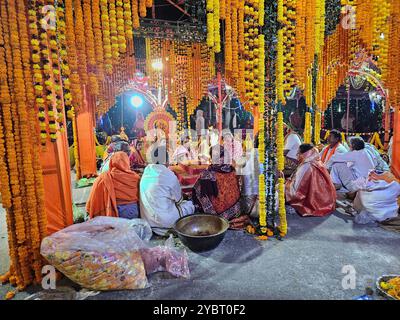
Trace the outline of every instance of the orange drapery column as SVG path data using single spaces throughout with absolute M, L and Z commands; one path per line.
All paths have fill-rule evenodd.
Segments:
M 392 147 L 392 170 L 395 175 L 399 178 L 400 178 L 400 108 L 395 108 L 397 109 L 394 114 L 393 138 Z
M 258 110 L 255 110 L 254 113 L 254 126 L 253 124 L 254 130 L 254 136 L 258 133 L 259 129 L 259 119 L 260 115 Z
M 94 131 L 95 125 L 95 121 L 93 104 L 94 104 L 93 100 L 90 96 L 86 94 L 86 90 L 84 90 L 84 103 L 77 113 L 76 118 L 78 147 L 80 166 L 81 177 L 85 177 L 95 175 L 97 174 L 96 160 L 95 143 Z
M 48 223 L 47 229 L 49 234 L 51 234 L 64 228 L 73 223 L 72 200 L 70 165 L 66 132 L 60 133 L 55 143 L 48 142 L 46 148 L 42 151 L 40 156 L 43 173 L 45 196 L 45 210 L 47 215 Z

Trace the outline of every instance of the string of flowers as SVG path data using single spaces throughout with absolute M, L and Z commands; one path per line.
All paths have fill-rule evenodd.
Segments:
M 310 143 L 312 142 L 312 138 L 311 119 L 311 114 L 308 110 L 305 114 L 305 120 L 304 137 L 304 143 Z
M 221 51 L 221 47 L 220 28 L 220 4 L 219 0 L 214 0 L 213 8 L 214 28 L 214 49 L 215 53 L 219 53 Z
M 134 29 L 138 29 L 140 27 L 139 12 L 139 7 L 138 0 L 132 0 L 132 6 L 131 4 L 132 10 L 132 25 Z
M 117 63 L 118 59 L 120 55 L 120 50 L 118 34 L 117 21 L 116 11 L 115 0 L 108 0 L 109 6 L 108 16 L 109 18 L 110 26 L 111 44 L 112 48 L 113 64 Z
M 117 28 L 118 34 L 119 52 L 122 54 L 126 53 L 127 46 L 126 42 L 125 27 L 124 12 L 123 1 L 121 0 L 117 0 L 116 3 L 116 8 Z
M 67 53 L 68 55 L 68 61 L 71 73 L 69 78 L 70 82 L 72 102 L 76 110 L 80 108 L 83 98 L 81 86 L 81 81 L 79 73 L 78 62 L 78 52 L 76 46 L 76 39 L 74 26 L 73 7 L 73 0 L 65 0 L 65 11 L 66 33 L 66 41 L 68 49 Z
M 29 122 L 35 118 L 32 108 L 27 107 L 33 105 L 35 98 L 33 83 L 22 79 L 14 80 L 15 88 L 21 84 L 21 93 L 26 95 L 16 98 L 20 123 L 21 149 L 31 153 L 31 157 L 24 157 L 23 161 L 23 177 L 20 177 L 20 183 L 22 187 L 24 196 L 25 210 L 24 218 L 28 241 L 26 244 L 26 250 L 29 255 L 27 269 L 30 268 L 30 275 L 25 277 L 30 284 L 33 272 L 36 284 L 40 282 L 42 277 L 41 273 L 42 261 L 40 253 L 40 245 L 41 241 L 38 222 L 38 215 L 45 213 L 43 212 L 38 212 L 38 201 L 36 189 L 34 168 L 33 167 L 33 159 L 39 155 L 33 153 L 33 145 L 37 144 L 36 134 L 37 130 L 36 122 Z M 26 21 L 26 8 L 24 2 L 17 2 L 17 12 L 18 29 L 20 37 L 19 48 L 16 45 L 16 52 L 20 59 L 21 66 L 23 70 L 24 79 L 32 79 L 30 39 L 28 35 L 28 27 Z M 22 88 L 23 84 L 26 85 Z
M 315 120 L 314 131 L 314 143 L 316 146 L 320 145 L 321 141 L 320 137 L 321 129 L 321 113 L 320 111 L 316 111 L 315 113 L 315 117 L 314 122 Z
M 147 13 L 146 6 L 146 0 L 139 0 L 139 13 L 140 17 L 144 18 L 144 16 L 145 18 Z
M 100 0 L 92 0 L 92 15 L 93 31 L 94 39 L 96 39 L 94 44 L 95 48 L 96 62 L 96 73 L 98 76 L 98 82 L 104 78 L 104 64 L 105 66 L 103 41 L 104 41 L 102 30 L 101 18 L 100 7 Z

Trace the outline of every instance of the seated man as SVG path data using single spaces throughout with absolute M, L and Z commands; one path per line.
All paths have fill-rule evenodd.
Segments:
M 303 144 L 299 146 L 298 159 L 299 165 L 293 175 L 287 181 L 285 187 L 285 195 L 287 203 L 297 211 L 302 216 L 324 216 L 329 214 L 335 210 L 336 192 L 328 171 L 322 163 L 317 149 L 310 144 Z
M 194 206 L 192 202 L 183 200 L 181 187 L 177 177 L 168 167 L 168 155 L 165 145 L 158 145 L 152 153 L 151 162 L 144 170 L 140 183 L 140 206 L 141 218 L 145 219 L 150 225 L 155 233 L 159 235 L 165 235 L 168 231 L 179 218 L 194 213 Z
M 285 176 L 289 176 L 295 171 L 298 164 L 297 161 L 297 154 L 299 147 L 302 144 L 301 139 L 299 135 L 292 129 L 288 126 L 286 124 L 285 129 L 285 142 L 284 149 L 285 163 L 285 167 L 284 172 Z
M 356 192 L 359 188 L 357 181 L 367 178 L 371 170 L 375 170 L 375 164 L 369 152 L 365 148 L 365 144 L 363 139 L 359 137 L 352 137 L 350 140 L 350 151 L 346 153 L 336 154 L 331 158 L 332 165 L 331 174 L 332 180 L 339 193 Z
M 128 155 L 124 152 L 116 152 L 112 157 L 109 164 L 110 169 L 100 175 L 95 181 L 92 188 L 89 199 L 86 205 L 86 209 L 92 219 L 97 216 L 105 216 L 120 217 L 130 219 L 139 217 L 138 205 L 139 195 L 139 182 L 140 178 L 138 174 L 130 170 L 130 165 Z
M 129 142 L 127 142 L 123 140 L 119 140 L 121 141 L 114 142 L 112 148 L 109 152 L 108 150 L 108 155 L 106 159 L 104 160 L 99 172 L 103 173 L 109 171 L 109 169 L 110 161 L 113 155 L 118 152 L 125 152 L 130 158 L 131 154 L 131 149 L 128 143 Z
M 381 222 L 398 216 L 399 205 L 397 200 L 400 195 L 400 181 L 393 176 L 389 171 L 382 174 L 378 174 L 374 170 L 369 176 L 368 180 L 364 188 L 357 192 L 357 195 L 354 201 L 354 207 L 358 213 L 355 217 L 355 223 L 364 224 L 376 222 Z
M 375 169 L 379 171 L 388 171 L 390 170 L 389 166 L 384 160 L 375 146 L 369 143 L 365 143 L 365 148 L 369 153 L 374 162 L 375 166 Z
M 328 138 L 328 142 L 329 144 L 320 152 L 321 160 L 325 165 L 328 170 L 331 170 L 332 164 L 332 163 L 331 159 L 334 154 L 339 154 L 346 153 L 347 151 L 346 147 L 341 143 L 342 138 L 341 133 L 337 130 L 333 129 L 330 133 Z
M 190 151 L 190 139 L 187 135 L 186 137 L 182 138 L 180 144 L 176 149 L 173 155 L 173 159 L 172 162 L 177 164 L 182 163 L 188 162 L 188 161 L 192 160 L 192 154 Z

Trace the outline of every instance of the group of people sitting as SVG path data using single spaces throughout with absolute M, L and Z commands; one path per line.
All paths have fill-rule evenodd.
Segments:
M 349 145 L 342 143 L 342 134 L 336 130 L 331 131 L 328 140 L 328 144 L 320 151 L 310 144 L 302 144 L 299 136 L 293 131 L 289 129 L 286 138 L 285 151 L 287 167 L 285 173 L 290 175 L 286 183 L 285 194 L 287 203 L 300 214 L 306 216 L 324 216 L 334 211 L 338 203 L 343 204 L 345 212 L 355 215 L 355 223 L 365 224 L 384 221 L 398 216 L 398 205 L 397 200 L 400 194 L 400 185 L 390 172 L 389 165 L 384 161 L 379 152 L 374 146 L 366 142 L 360 137 L 354 136 L 349 139 Z M 297 159 L 289 157 L 297 149 Z
M 148 221 L 156 234 L 165 235 L 179 218 L 196 212 L 219 215 L 229 220 L 233 229 L 241 228 L 249 221 L 248 217 L 257 212 L 259 176 L 262 166 L 258 161 L 257 136 L 252 146 L 244 151 L 242 143 L 229 132 L 224 134 L 221 142 L 217 139 L 212 143 L 207 139 L 199 138 L 197 151 L 191 147 L 191 141 L 187 138 L 182 139 L 170 158 L 166 143 L 157 140 L 145 153 L 151 157 L 144 157 L 141 143 L 136 141 L 131 144 L 117 136 L 113 139 L 99 177 L 95 180 L 86 208 L 91 218 L 103 215 L 130 219 L 139 217 Z M 354 201 L 353 207 L 357 210 L 356 222 L 363 223 L 374 221 L 382 221 L 397 216 L 397 198 L 400 194 L 400 184 L 389 172 L 389 167 L 375 148 L 358 137 L 351 138 L 348 146 L 342 143 L 342 134 L 334 129 L 330 133 L 327 146 L 320 151 L 312 145 L 302 143 L 300 136 L 288 127 L 285 139 L 285 169 L 283 173 L 276 172 L 276 178 L 280 175 L 286 175 L 285 196 L 287 204 L 302 216 L 325 216 L 335 211 L 338 198 Z M 184 194 L 177 176 L 169 167 L 171 163 L 183 162 L 194 159 L 209 165 L 198 177 L 191 194 Z

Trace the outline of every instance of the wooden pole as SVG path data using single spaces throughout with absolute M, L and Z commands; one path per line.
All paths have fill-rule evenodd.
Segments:
M 218 127 L 220 139 L 222 138 L 222 84 L 221 74 L 219 70 L 217 74 L 218 88 L 218 108 L 219 112 L 218 117 Z
M 350 83 L 349 85 L 347 95 L 347 106 L 346 123 L 346 136 L 348 135 L 349 129 L 349 121 L 350 105 Z
M 384 139 L 384 150 L 387 151 L 389 146 L 390 134 L 390 127 L 391 123 L 390 118 L 391 120 L 390 113 L 390 104 L 385 100 L 383 100 L 384 108 L 385 112 L 385 116 Z

